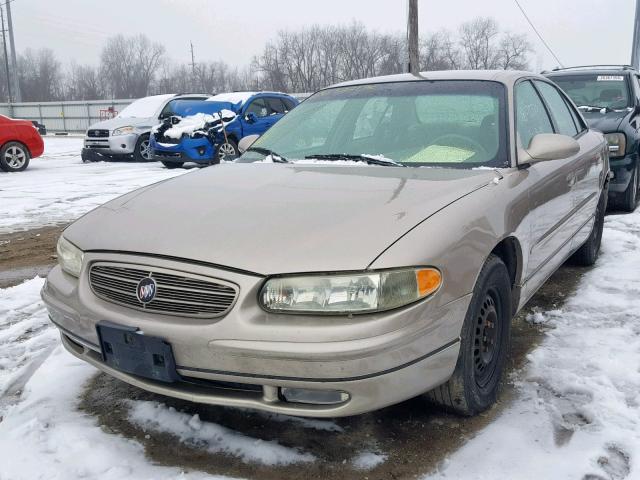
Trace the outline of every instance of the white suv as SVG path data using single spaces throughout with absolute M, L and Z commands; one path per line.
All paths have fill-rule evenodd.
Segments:
M 166 94 L 146 97 L 135 101 L 125 108 L 114 118 L 91 125 L 86 132 L 82 154 L 83 161 L 98 161 L 108 157 L 120 158 L 125 157 L 132 158 L 137 161 L 152 161 L 152 156 L 149 147 L 149 137 L 151 128 L 160 120 L 172 115 L 172 102 L 176 100 L 205 100 L 212 96 L 207 94 Z

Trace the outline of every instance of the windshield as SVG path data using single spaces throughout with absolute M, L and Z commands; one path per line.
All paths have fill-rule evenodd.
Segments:
M 629 91 L 625 75 L 601 75 L 593 74 L 587 75 L 581 74 L 581 75 L 553 76 L 550 78 L 564 90 L 578 107 L 593 107 L 600 108 L 621 109 L 630 106 L 629 97 Z
M 122 110 L 117 117 L 120 118 L 149 118 L 155 116 L 156 113 L 166 101 L 175 95 L 158 95 L 143 98 L 135 101 Z
M 331 156 L 370 156 L 392 160 L 407 166 L 440 166 L 456 168 L 493 167 L 509 166 L 506 144 L 505 96 L 504 86 L 498 82 L 480 81 L 414 81 L 354 86 L 328 89 L 315 94 L 286 115 L 260 138 L 238 161 L 242 162 L 263 161 L 270 151 L 289 161 L 310 160 L 327 160 Z

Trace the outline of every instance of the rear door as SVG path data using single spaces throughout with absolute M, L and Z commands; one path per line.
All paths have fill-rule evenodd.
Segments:
M 579 156 L 566 159 L 534 163 L 525 172 L 531 179 L 532 186 L 530 191 L 532 222 L 532 240 L 526 278 L 528 280 L 538 273 L 542 273 L 536 281 L 545 280 L 547 270 L 550 274 L 563 260 L 559 254 L 563 248 L 569 250 L 572 233 L 567 224 L 574 210 L 573 188 L 575 183 L 575 168 Z M 529 79 L 516 84 L 515 90 L 516 124 L 519 146 L 526 149 L 534 136 L 541 133 L 559 133 L 559 127 L 539 91 Z

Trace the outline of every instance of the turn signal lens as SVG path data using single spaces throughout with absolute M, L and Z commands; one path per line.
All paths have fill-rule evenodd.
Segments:
M 432 294 L 434 292 L 439 288 L 442 282 L 442 278 L 441 274 L 438 270 L 429 268 L 431 269 L 427 269 L 417 270 L 416 275 L 419 295 L 421 297 Z

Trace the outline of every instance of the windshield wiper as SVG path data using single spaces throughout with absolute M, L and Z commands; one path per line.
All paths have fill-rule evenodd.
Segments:
M 265 155 L 265 157 L 270 156 L 274 163 L 290 163 L 286 158 L 267 148 L 259 147 L 251 147 L 246 150 L 249 151 L 253 151 Z
M 614 110 L 613 109 L 609 107 L 605 106 L 599 106 L 584 105 L 577 107 L 581 110 L 585 110 L 588 112 L 598 111 L 602 111 L 604 109 L 606 113 L 607 113 Z
M 306 156 L 305 159 L 312 159 L 333 161 L 348 160 L 366 163 L 373 165 L 388 166 L 407 167 L 406 166 L 393 160 L 382 157 L 378 157 L 365 154 L 335 154 L 315 154 Z

